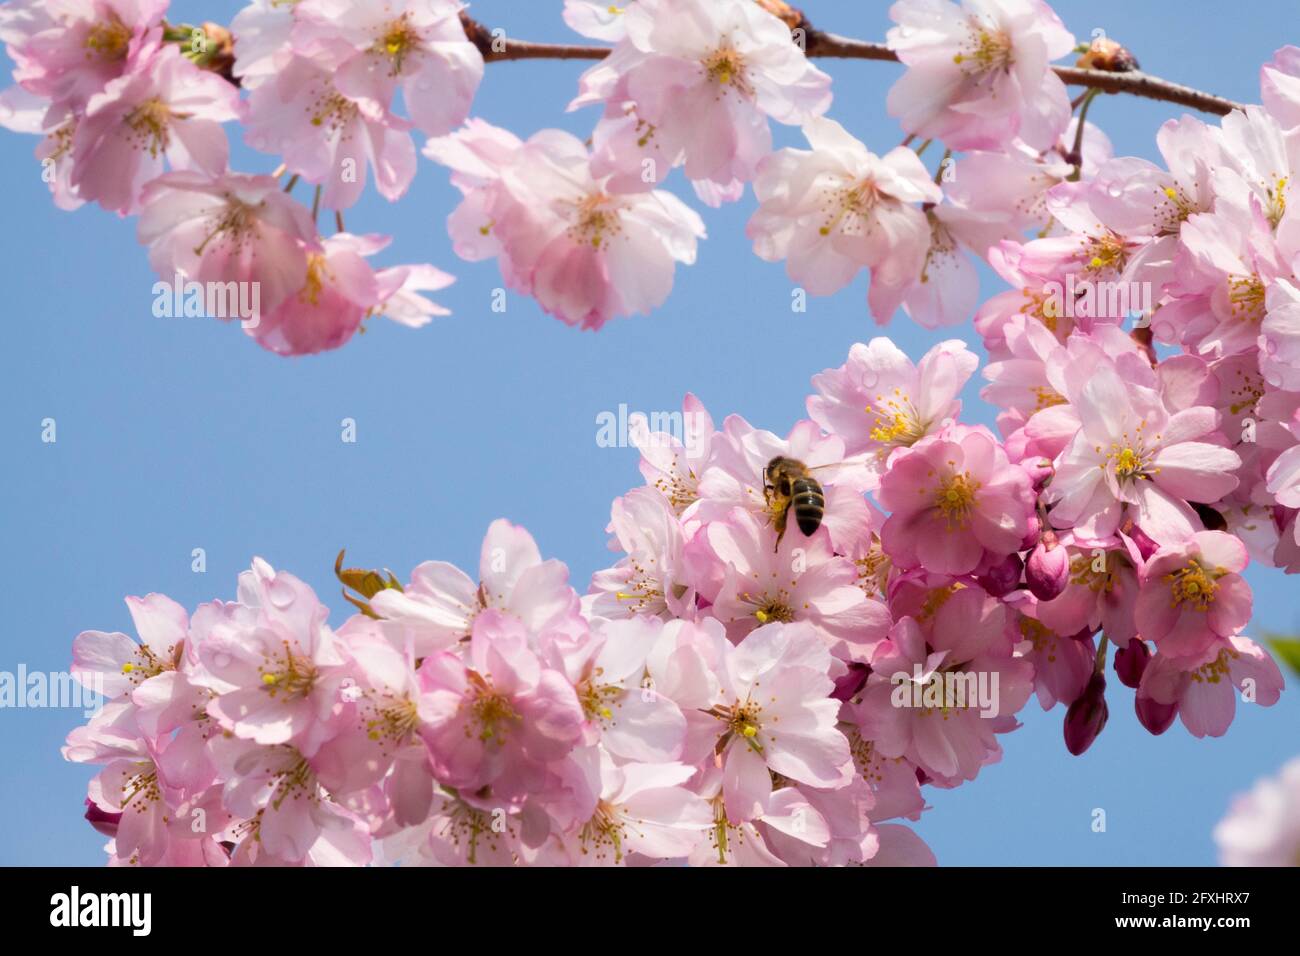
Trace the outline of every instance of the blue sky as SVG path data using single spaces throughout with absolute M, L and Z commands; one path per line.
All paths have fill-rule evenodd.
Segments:
M 333 354 L 287 361 L 263 351 L 237 329 L 212 320 L 155 318 L 151 313 L 153 276 L 130 222 L 94 208 L 63 214 L 50 204 L 28 137 L 0 134 L 0 241 L 9 339 L 0 354 L 0 505 L 5 612 L 0 632 L 0 671 L 66 669 L 73 637 L 82 629 L 131 630 L 122 596 L 160 590 L 186 605 L 233 596 L 236 574 L 257 554 L 307 580 L 344 619 L 331 567 L 344 545 L 352 563 L 393 568 L 402 578 L 418 561 L 439 557 L 473 570 L 484 529 L 499 515 L 530 528 L 545 555 L 565 560 L 580 591 L 593 571 L 609 563 L 604 534 L 610 500 L 640 482 L 634 451 L 597 445 L 596 416 L 616 409 L 673 410 L 693 390 L 719 421 L 732 411 L 781 434 L 802 416 L 811 374 L 842 363 L 850 345 L 879 333 L 865 310 L 866 279 L 793 315 L 785 270 L 754 258 L 743 233 L 753 198 L 720 210 L 701 209 L 710 234 L 694 267 L 679 270 L 671 299 L 656 315 L 615 321 L 596 335 L 570 329 L 513 293 L 503 314 L 491 310 L 493 290 L 502 284 L 494 263 L 460 263 L 451 250 L 443 222 L 458 198 L 443 169 L 424 159 L 408 196 L 392 206 L 370 192 L 346 217 L 351 230 L 394 234 L 379 264 L 426 260 L 458 276 L 437 298 L 455 313 L 419 331 L 380 323 Z M 1061 709 L 1045 715 L 1031 702 L 1022 729 L 1003 738 L 1005 759 L 956 792 L 934 792 L 919 829 L 944 864 L 1205 864 L 1215 861 L 1210 831 L 1233 795 L 1296 753 L 1300 698 L 1293 686 L 1272 710 L 1245 706 L 1222 740 L 1195 741 L 1178 726 L 1156 739 L 1136 725 L 1130 690 L 1110 681 L 1111 723 L 1087 755 L 1071 758 L 1061 742 Z M 1257 0 L 1228 12 L 1212 0 L 1178 3 L 1060 0 L 1054 7 L 1079 38 L 1099 27 L 1131 47 L 1148 71 L 1242 101 L 1257 101 L 1258 66 L 1287 40 L 1278 25 L 1295 24 L 1294 0 Z M 58 749 L 79 710 L 0 710 L 0 864 L 99 864 L 103 839 L 80 819 L 88 768 L 64 763 Z M 527 62 L 490 65 L 475 114 L 526 136 L 547 124 L 587 135 L 596 113 L 565 114 L 582 63 Z M 884 110 L 884 96 L 900 69 L 893 64 L 829 61 L 836 96 L 831 115 L 880 153 L 903 136 Z M 1178 108 L 1128 97 L 1104 97 L 1091 110 L 1121 153 L 1156 159 L 1154 132 Z M 471 12 L 521 38 L 576 41 L 560 20 L 561 0 L 478 0 Z M 887 28 L 886 3 L 808 0 L 803 7 L 818 27 L 877 40 Z M 1262 567 L 1251 571 L 1258 629 L 1300 631 L 1294 580 Z M 238 3 L 174 2 L 172 20 L 228 22 Z M 916 359 L 938 339 L 900 316 L 887 332 Z M 235 145 L 234 163 L 247 172 L 269 172 L 277 161 Z M 967 417 L 992 422 L 975 380 L 967 395 Z M 344 417 L 357 422 L 356 444 L 339 440 Z M 57 443 L 40 441 L 45 418 L 57 421 Z M 206 573 L 190 570 L 195 547 L 206 550 Z M 1106 833 L 1091 830 L 1094 808 L 1106 810 Z M 982 270 L 985 297 L 1003 286 Z M 969 326 L 954 333 L 977 344 Z

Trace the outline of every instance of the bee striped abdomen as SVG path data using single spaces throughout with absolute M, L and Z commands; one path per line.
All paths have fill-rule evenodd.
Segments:
M 796 478 L 792 485 L 791 508 L 794 512 L 798 527 L 805 536 L 810 536 L 818 529 L 824 516 L 825 500 L 821 485 L 815 480 L 808 477 Z

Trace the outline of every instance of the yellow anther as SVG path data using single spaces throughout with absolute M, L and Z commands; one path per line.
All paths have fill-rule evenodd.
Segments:
M 966 471 L 952 476 L 942 482 L 935 497 L 935 504 L 947 520 L 949 530 L 966 527 L 976 499 L 976 493 L 981 486 L 979 482 L 972 479 Z

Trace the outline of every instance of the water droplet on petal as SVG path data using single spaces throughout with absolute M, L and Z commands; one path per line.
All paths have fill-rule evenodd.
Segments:
M 295 597 L 295 590 L 289 583 L 277 578 L 271 582 L 268 591 L 268 596 L 272 604 L 277 608 L 283 610 L 293 604 Z

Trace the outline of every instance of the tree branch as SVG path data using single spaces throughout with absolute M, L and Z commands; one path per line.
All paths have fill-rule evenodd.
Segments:
M 1082 86 L 1108 93 L 1123 93 L 1176 104 L 1207 113 L 1224 115 L 1243 106 L 1234 101 L 1137 71 L 1116 72 L 1067 66 L 1056 66 L 1052 69 L 1066 85 Z M 488 62 L 546 59 L 575 60 L 599 60 L 610 54 L 610 48 L 584 45 L 540 43 L 499 38 L 494 49 L 492 35 L 484 27 L 464 16 L 467 36 L 479 47 Z M 884 44 L 842 37 L 835 34 L 805 27 L 806 54 L 811 57 L 884 61 L 898 62 L 898 56 Z

